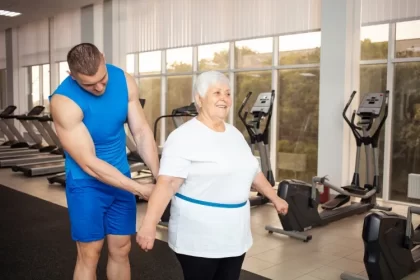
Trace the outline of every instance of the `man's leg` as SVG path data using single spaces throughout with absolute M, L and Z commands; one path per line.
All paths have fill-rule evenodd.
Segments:
M 92 182 L 81 180 L 74 182 L 68 179 L 69 183 L 66 187 L 66 195 L 71 226 L 71 233 L 72 239 L 77 243 L 77 259 L 74 274 L 74 280 L 91 280 L 96 279 L 96 270 L 105 235 L 104 216 L 107 207 L 112 203 L 113 197 L 105 193 L 99 188 L 94 187 Z
M 108 246 L 108 255 L 107 276 L 109 280 L 127 280 L 131 279 L 131 274 L 129 258 L 129 254 L 131 247 L 131 236 L 136 233 L 136 218 L 137 210 L 135 196 L 127 191 L 115 189 L 114 194 L 114 201 L 108 209 L 105 219 L 105 228 L 107 236 Z
M 131 274 L 129 258 L 129 254 L 131 247 L 131 236 L 129 235 L 124 236 L 112 235 L 107 235 L 108 249 L 108 253 L 107 276 L 109 280 L 119 279 L 123 280 L 127 280 L 131 279 Z
M 92 280 L 96 279 L 96 271 L 98 262 L 103 244 L 103 239 L 98 241 L 88 242 L 76 242 L 77 246 L 77 258 L 73 280 Z

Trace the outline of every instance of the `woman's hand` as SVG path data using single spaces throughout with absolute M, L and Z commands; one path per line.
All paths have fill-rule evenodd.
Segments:
M 145 251 L 151 250 L 153 248 L 155 239 L 156 237 L 156 226 L 145 224 L 143 224 L 137 233 L 136 240 L 140 247 Z
M 282 215 L 286 215 L 288 212 L 288 203 L 284 200 L 277 196 L 272 202 L 274 205 L 278 213 Z

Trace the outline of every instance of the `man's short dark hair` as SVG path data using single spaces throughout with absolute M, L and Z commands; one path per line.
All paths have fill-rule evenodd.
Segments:
M 101 53 L 98 48 L 94 45 L 90 43 L 82 43 L 75 46 L 68 52 L 67 56 L 67 60 L 69 68 L 71 72 L 77 73 L 89 76 L 93 76 L 97 73 L 99 66 L 103 58 Z

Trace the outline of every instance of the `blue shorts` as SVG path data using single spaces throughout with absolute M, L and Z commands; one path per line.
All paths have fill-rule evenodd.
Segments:
M 134 194 L 118 188 L 107 185 L 99 181 L 91 179 L 75 179 L 69 174 L 66 180 L 66 195 L 71 227 L 71 236 L 74 241 L 89 242 L 100 240 L 109 234 L 114 235 L 131 235 L 136 233 L 136 200 Z M 125 175 L 130 177 L 130 173 Z

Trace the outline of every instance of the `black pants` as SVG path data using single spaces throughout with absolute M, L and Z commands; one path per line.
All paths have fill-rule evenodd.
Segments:
M 184 280 L 238 280 L 240 276 L 242 264 L 245 258 L 245 254 L 237 257 L 221 258 L 217 259 L 197 257 L 179 254 L 176 254 L 182 268 L 184 276 Z

